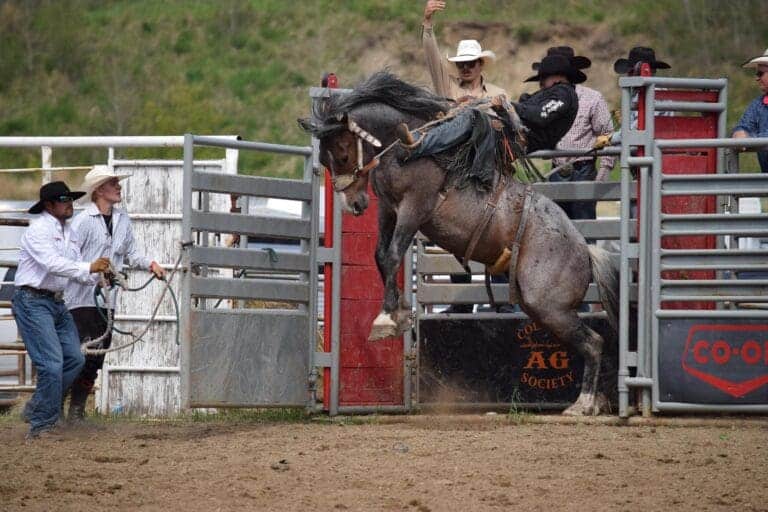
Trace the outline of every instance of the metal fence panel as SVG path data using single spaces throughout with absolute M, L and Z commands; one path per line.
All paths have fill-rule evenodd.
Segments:
M 185 265 L 190 270 L 185 274 L 182 298 L 182 393 L 185 407 L 222 407 L 311 406 L 313 401 L 311 372 L 317 336 L 317 307 L 318 181 L 313 169 L 311 148 L 238 141 L 224 142 L 186 135 L 185 152 L 183 238 L 190 248 L 185 253 Z M 190 164 L 196 144 L 304 156 L 304 180 L 283 180 L 244 176 L 219 176 L 195 171 Z M 301 214 L 289 217 L 268 217 L 249 213 L 235 214 L 210 213 L 211 196 L 218 197 L 227 193 L 238 196 L 290 199 L 303 201 Z M 242 235 L 238 248 L 216 246 L 220 233 L 236 233 L 259 239 L 299 239 L 298 253 L 247 248 L 249 239 Z
M 247 406 L 305 406 L 308 398 L 306 382 L 309 371 L 305 339 L 309 320 L 307 313 L 298 311 L 280 312 L 266 310 L 230 311 L 192 311 L 190 325 L 195 335 L 191 340 L 190 357 L 194 364 L 190 366 L 189 387 L 190 407 Z

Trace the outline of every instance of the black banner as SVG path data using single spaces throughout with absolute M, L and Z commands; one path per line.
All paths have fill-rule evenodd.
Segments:
M 583 360 L 573 347 L 560 344 L 547 332 L 530 320 L 455 320 L 439 319 L 420 321 L 420 403 L 494 403 L 571 404 L 580 393 L 583 370 Z M 604 379 L 616 388 L 615 360 Z M 589 325 L 602 334 L 608 330 L 603 321 L 594 321 Z M 615 358 L 616 350 L 608 350 L 608 359 Z

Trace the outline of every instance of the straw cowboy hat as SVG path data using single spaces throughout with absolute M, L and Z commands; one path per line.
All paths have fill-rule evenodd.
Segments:
M 585 74 L 575 67 L 571 59 L 563 55 L 557 54 L 552 54 L 544 57 L 537 68 L 538 73 L 526 79 L 525 82 L 537 82 L 548 76 L 557 75 L 562 75 L 568 78 L 569 82 L 573 84 L 583 83 L 587 78 Z
M 46 201 L 75 200 L 80 198 L 86 193 L 81 191 L 71 191 L 65 183 L 61 181 L 53 181 L 42 186 L 39 191 L 39 201 L 29 208 L 28 213 L 33 214 L 40 214 L 44 209 L 44 202 Z
M 570 59 L 573 67 L 580 70 L 589 68 L 591 65 L 591 61 L 589 58 L 582 56 L 577 56 L 573 48 L 569 46 L 558 46 L 554 47 L 550 47 L 547 51 L 547 55 L 561 55 Z M 538 70 L 541 62 L 535 62 L 531 65 L 533 70 Z
M 649 64 L 652 69 L 670 69 L 671 67 L 668 63 L 656 60 L 655 52 L 652 48 L 646 47 L 635 47 L 630 50 L 628 59 L 622 58 L 615 61 L 614 66 L 615 72 L 619 74 L 625 74 L 633 69 L 638 62 L 645 62 Z
M 80 188 L 85 191 L 85 196 L 82 200 L 90 200 L 92 193 L 101 185 L 112 179 L 116 178 L 119 180 L 123 180 L 129 178 L 132 174 L 117 175 L 110 166 L 104 165 L 94 165 L 92 169 L 86 175 Z
M 494 52 L 489 50 L 482 50 L 480 43 L 476 40 L 462 40 L 458 43 L 456 56 L 447 58 L 452 62 L 463 62 L 472 61 L 480 59 L 489 60 L 493 61 L 497 58 Z
M 762 55 L 755 57 L 749 60 L 742 64 L 742 67 L 747 68 L 755 68 L 760 65 L 764 65 L 768 66 L 768 48 Z

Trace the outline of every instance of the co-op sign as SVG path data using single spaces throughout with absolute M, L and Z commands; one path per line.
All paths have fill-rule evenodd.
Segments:
M 670 320 L 661 324 L 660 342 L 660 397 L 662 401 L 702 403 L 768 403 L 768 324 L 745 321 L 737 323 L 725 323 L 716 321 Z

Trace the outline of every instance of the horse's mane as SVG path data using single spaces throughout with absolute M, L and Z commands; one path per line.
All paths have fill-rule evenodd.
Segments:
M 384 104 L 402 113 L 427 122 L 436 118 L 439 113 L 447 113 L 452 104 L 448 99 L 437 96 L 426 89 L 407 83 L 385 69 L 375 73 L 356 86 L 351 92 L 342 94 L 336 93 L 330 88 L 328 98 L 314 102 L 311 119 L 299 119 L 300 125 L 316 137 L 321 139 L 347 129 L 346 115 L 355 108 L 370 104 Z M 493 185 L 495 176 L 504 165 L 506 157 L 500 149 L 498 137 L 502 136 L 490 126 L 490 117 L 473 108 L 471 115 L 473 127 L 471 136 L 465 143 L 435 156 L 440 166 L 447 170 L 451 183 L 460 188 L 472 184 L 477 190 L 488 191 Z
M 341 121 L 344 115 L 348 113 L 353 109 L 366 104 L 378 103 L 387 105 L 401 112 L 426 121 L 432 119 L 439 113 L 446 113 L 450 106 L 446 99 L 435 95 L 426 89 L 409 84 L 388 71 L 380 71 L 373 74 L 358 85 L 349 94 L 334 94 L 332 89 L 327 100 L 315 102 L 313 110 L 313 125 L 309 130 L 319 138 L 330 134 L 346 127 Z

